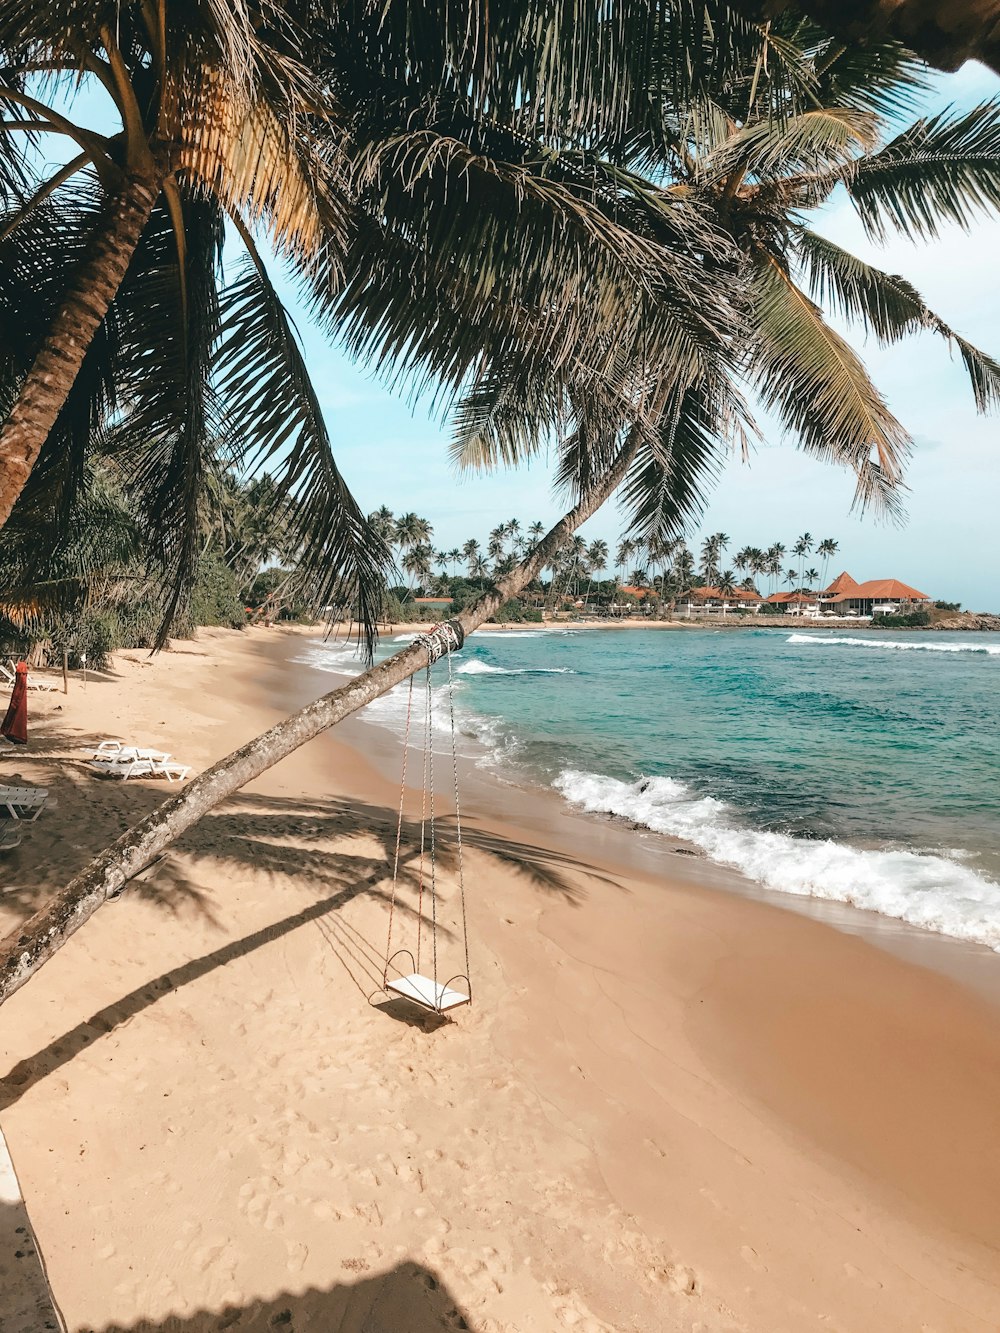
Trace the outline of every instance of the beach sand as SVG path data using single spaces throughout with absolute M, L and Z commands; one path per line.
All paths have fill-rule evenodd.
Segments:
M 381 981 L 397 793 L 377 755 L 400 757 L 390 735 L 354 721 L 291 757 L 204 820 L 118 901 L 107 905 L 0 1013 L 0 1119 L 60 1308 L 69 1329 L 350 1333 L 679 1331 L 995 1333 L 1000 1324 L 1000 1012 L 981 995 L 825 924 L 715 888 L 700 866 L 666 852 L 639 864 L 621 855 L 628 833 L 536 800 L 521 820 L 516 790 L 470 796 L 466 864 L 475 1003 L 443 1023 L 373 995 Z M 168 791 L 153 781 L 113 785 L 86 772 L 80 745 L 118 734 L 202 768 L 335 679 L 286 664 L 302 649 L 302 633 L 210 631 L 153 660 L 134 652 L 68 695 L 32 696 L 30 751 L 2 754 L 3 774 L 50 786 L 58 799 L 2 864 L 2 923 L 8 930 Z M 444 847 L 441 972 L 463 970 L 452 845 Z M 405 892 L 396 922 L 411 941 L 417 793 L 409 794 L 404 839 Z

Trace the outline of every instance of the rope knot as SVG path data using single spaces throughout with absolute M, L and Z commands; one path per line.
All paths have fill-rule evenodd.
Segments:
M 448 654 L 460 650 L 464 643 L 465 634 L 461 624 L 456 620 L 450 620 L 443 623 L 430 633 L 418 636 L 416 642 L 425 648 L 428 654 L 428 665 L 432 665 Z

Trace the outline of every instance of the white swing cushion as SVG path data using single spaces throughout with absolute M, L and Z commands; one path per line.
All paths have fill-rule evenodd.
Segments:
M 418 973 L 413 973 L 406 976 L 387 981 L 386 989 L 434 1011 L 441 1012 L 470 1002 L 470 996 L 448 987 Z

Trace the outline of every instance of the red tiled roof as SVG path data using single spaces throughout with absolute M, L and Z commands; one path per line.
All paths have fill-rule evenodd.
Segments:
M 785 592 L 778 592 L 766 599 L 768 603 L 778 603 L 782 604 L 793 603 L 816 603 L 818 600 L 818 594 L 803 593 L 798 591 L 789 591 Z
M 642 588 L 629 585 L 622 585 L 620 589 L 622 593 L 631 595 L 639 599 L 648 596 L 651 590 L 647 588 Z
M 930 601 L 926 592 L 917 592 L 917 588 L 912 588 L 896 579 L 869 579 L 867 583 L 856 584 L 851 588 L 845 588 L 832 597 L 832 601 Z
M 831 597 L 852 595 L 852 590 L 860 587 L 850 574 L 844 571 L 825 589 L 822 595 Z
M 858 599 L 885 599 L 897 601 L 930 600 L 927 595 L 896 579 L 883 579 L 879 580 L 869 580 L 850 592 L 847 596 Z
M 763 600 L 755 590 L 736 587 L 730 592 L 723 595 L 718 588 L 705 586 L 705 587 L 692 588 L 688 590 L 687 596 L 700 598 L 706 600 L 710 599 L 725 600 L 742 600 L 759 601 Z

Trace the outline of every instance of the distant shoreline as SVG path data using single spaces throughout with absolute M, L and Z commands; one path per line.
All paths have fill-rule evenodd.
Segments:
M 800 631 L 847 630 L 863 632 L 888 630 L 901 633 L 954 632 L 1000 632 L 1000 615 L 969 613 L 958 613 L 944 622 L 923 626 L 883 626 L 875 622 L 850 619 L 826 619 L 819 621 L 807 617 L 747 616 L 669 620 L 632 618 L 614 619 L 585 618 L 534 622 L 487 623 L 476 632 L 557 632 L 569 630 L 723 630 L 768 629 Z M 396 634 L 426 632 L 436 627 L 437 621 L 414 621 L 388 626 L 383 632 L 386 637 Z M 345 623 L 333 623 L 331 632 L 338 634 L 349 631 Z M 959 618 L 968 615 L 968 623 L 956 623 Z

